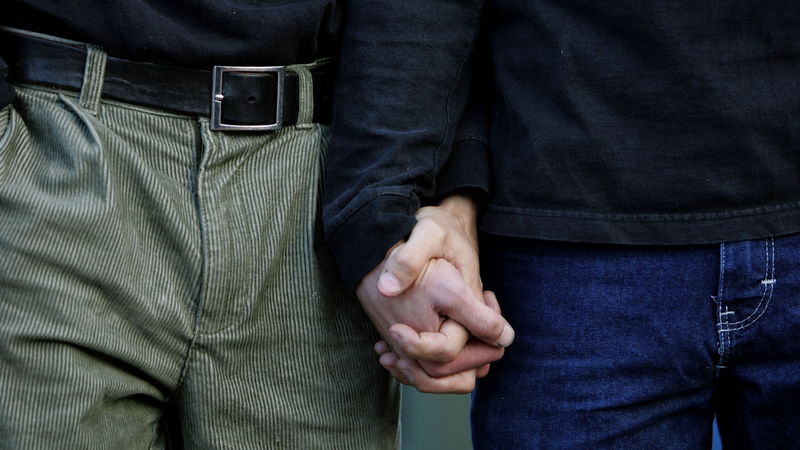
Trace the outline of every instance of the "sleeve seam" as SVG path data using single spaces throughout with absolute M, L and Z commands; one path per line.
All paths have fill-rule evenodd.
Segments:
M 452 99 L 454 94 L 457 89 L 457 86 L 463 75 L 465 67 L 472 53 L 472 49 L 466 53 L 459 65 L 459 67 L 448 94 L 446 102 L 446 107 L 445 128 L 442 140 L 434 153 L 432 168 L 426 173 L 426 177 L 437 172 L 442 168 L 437 165 L 438 156 L 444 147 L 447 141 L 447 137 L 450 130 L 452 128 L 450 123 Z M 480 27 L 476 25 L 476 31 L 472 36 L 473 43 L 477 35 L 477 31 Z
M 415 202 L 411 196 L 394 193 L 379 193 L 360 205 L 349 214 L 335 227 L 329 233 L 325 233 L 328 240 L 330 240 L 336 235 L 338 231 L 363 209 L 370 204 L 383 197 L 396 197 L 403 198 L 407 201 L 406 214 L 409 215 L 416 211 L 416 207 L 413 212 L 411 210 L 414 206 Z

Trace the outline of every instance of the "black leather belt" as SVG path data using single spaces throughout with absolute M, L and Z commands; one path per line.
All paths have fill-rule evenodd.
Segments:
M 299 110 L 299 76 L 280 67 L 238 67 L 218 66 L 212 71 L 195 70 L 161 64 L 133 61 L 108 56 L 102 97 L 109 99 L 191 115 L 211 117 L 212 129 L 265 130 L 278 129 L 285 125 L 292 125 L 297 122 Z M 77 91 L 81 89 L 87 54 L 87 49 L 35 37 L 0 30 L 0 54 L 9 67 L 8 81 L 31 83 Z M 313 85 L 313 123 L 330 124 L 335 73 L 331 64 L 311 70 Z

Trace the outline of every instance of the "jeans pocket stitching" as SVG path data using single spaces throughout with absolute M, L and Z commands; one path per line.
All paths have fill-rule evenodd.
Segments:
M 746 318 L 736 322 L 725 324 L 734 328 L 726 328 L 726 331 L 734 331 L 741 330 L 748 327 L 757 321 L 765 313 L 769 306 L 774 290 L 774 286 L 776 282 L 775 277 L 775 249 L 774 238 L 765 241 L 766 262 L 765 277 L 761 282 L 763 289 L 762 297 L 755 309 Z

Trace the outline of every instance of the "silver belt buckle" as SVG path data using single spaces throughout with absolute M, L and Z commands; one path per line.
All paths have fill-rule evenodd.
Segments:
M 280 130 L 283 125 L 283 105 L 285 66 L 215 66 L 213 70 L 212 106 L 211 111 L 211 122 L 210 126 L 211 130 L 265 131 L 266 130 Z M 275 73 L 277 77 L 276 114 L 276 122 L 268 124 L 246 125 L 238 125 L 222 123 L 222 101 L 224 97 L 222 90 L 223 78 L 225 72 L 252 73 Z

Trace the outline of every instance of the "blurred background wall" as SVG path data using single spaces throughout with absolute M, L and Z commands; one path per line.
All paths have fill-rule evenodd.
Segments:
M 470 395 L 445 395 L 423 394 L 407 386 L 403 386 L 403 396 L 401 414 L 402 440 L 402 450 L 472 450 L 470 435 L 469 420 Z

